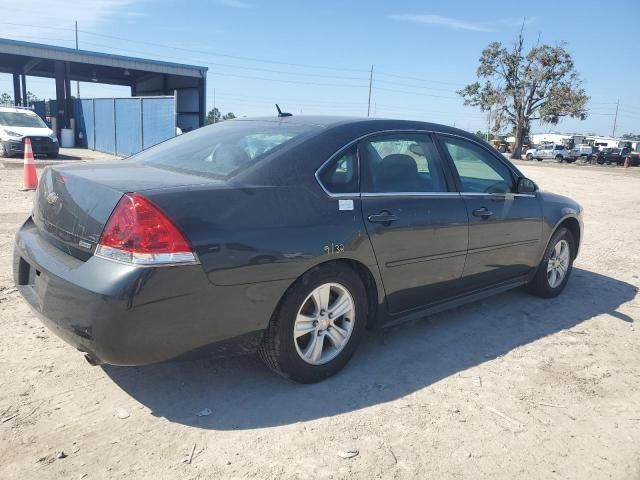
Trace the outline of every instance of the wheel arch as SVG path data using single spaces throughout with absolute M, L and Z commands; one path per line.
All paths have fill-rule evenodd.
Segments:
M 339 265 L 348 267 L 356 273 L 364 285 L 367 297 L 366 299 L 368 307 L 367 329 L 373 329 L 379 324 L 384 310 L 381 306 L 384 301 L 384 289 L 380 278 L 375 275 L 371 268 L 360 261 L 350 258 L 339 258 L 321 262 L 309 268 L 291 281 L 279 300 L 272 315 L 277 312 L 282 301 L 293 286 L 311 272 L 332 265 Z
M 575 248 L 574 259 L 577 257 L 581 241 L 582 232 L 580 223 L 575 216 L 566 216 L 559 221 L 553 229 L 549 238 L 549 242 L 553 236 L 559 228 L 567 228 L 573 236 L 575 243 Z

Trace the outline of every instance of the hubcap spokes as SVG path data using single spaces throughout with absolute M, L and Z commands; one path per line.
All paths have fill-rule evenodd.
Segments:
M 317 287 L 306 298 L 299 310 L 294 325 L 294 342 L 298 353 L 303 360 L 309 364 L 318 365 L 329 362 L 339 354 L 347 344 L 353 329 L 355 317 L 355 304 L 351 295 L 345 287 L 336 283 L 327 283 Z
M 568 242 L 563 239 L 557 243 L 552 251 L 548 262 L 547 275 L 548 282 L 552 289 L 559 286 L 565 277 L 569 267 L 570 261 L 570 251 Z

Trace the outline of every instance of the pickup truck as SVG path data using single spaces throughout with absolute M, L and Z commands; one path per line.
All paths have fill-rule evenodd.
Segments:
M 546 159 L 553 159 L 560 163 L 563 162 L 571 163 L 576 159 L 571 155 L 571 151 L 567 149 L 564 145 L 554 144 L 544 144 L 527 150 L 525 158 L 531 160 L 535 159 L 539 161 Z
M 596 159 L 599 152 L 597 148 L 587 144 L 580 144 L 571 149 L 570 154 L 574 160 L 581 158 L 589 162 Z
M 618 165 L 623 165 L 625 157 L 630 156 L 633 161 L 632 149 L 628 147 L 623 148 L 605 148 L 600 151 L 596 156 L 596 160 L 598 164 L 602 164 L 606 163 L 608 165 L 612 163 L 616 163 Z

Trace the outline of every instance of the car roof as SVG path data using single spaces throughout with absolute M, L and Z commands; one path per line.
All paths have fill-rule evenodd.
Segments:
M 36 114 L 32 110 L 25 108 L 6 106 L 0 106 L 0 112 L 19 113 Z
M 284 124 L 301 125 L 310 125 L 327 128 L 351 125 L 365 125 L 369 124 L 373 128 L 386 129 L 431 130 L 443 132 L 447 132 L 467 136 L 472 135 L 469 132 L 449 126 L 436 123 L 419 121 L 383 118 L 337 116 L 307 115 L 294 115 L 282 117 L 274 116 L 254 117 L 238 118 L 231 121 L 259 121 L 276 122 Z

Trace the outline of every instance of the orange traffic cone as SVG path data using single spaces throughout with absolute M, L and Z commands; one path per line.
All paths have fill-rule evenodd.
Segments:
M 37 174 L 35 166 L 35 162 L 30 139 L 25 137 L 24 150 L 24 172 L 23 174 L 24 190 L 36 190 L 38 183 Z

